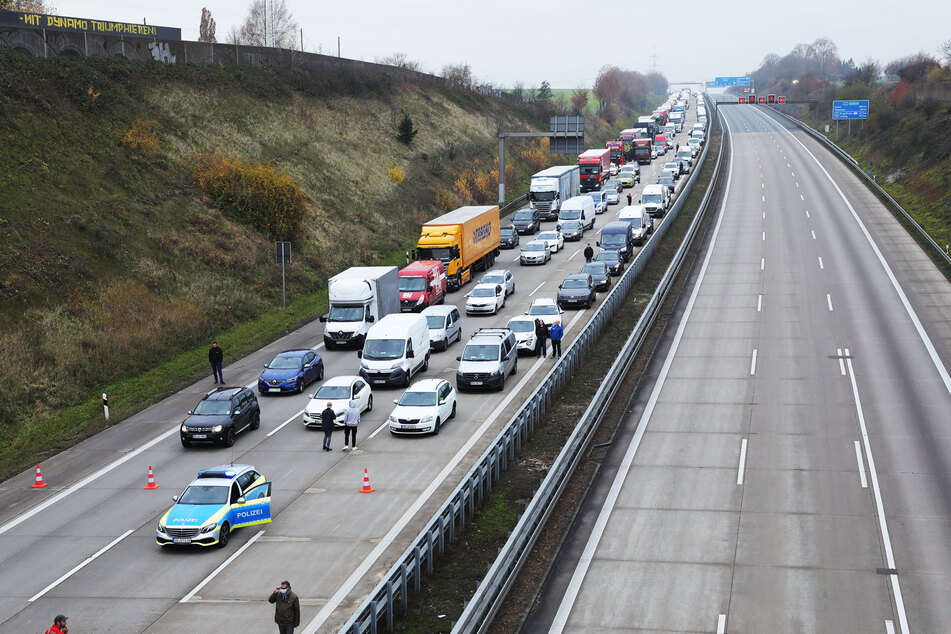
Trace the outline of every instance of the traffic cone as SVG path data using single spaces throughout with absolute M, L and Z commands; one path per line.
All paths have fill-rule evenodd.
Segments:
M 152 467 L 150 464 L 148 470 L 148 474 L 147 485 L 143 488 L 146 490 L 150 490 L 159 488 L 159 486 L 155 481 Z
M 42 488 L 48 486 L 43 480 L 39 463 L 37 463 L 35 477 L 35 484 L 30 488 Z
M 371 493 L 375 491 L 375 489 L 371 488 L 369 480 L 367 467 L 364 471 L 363 488 L 358 492 L 363 493 Z

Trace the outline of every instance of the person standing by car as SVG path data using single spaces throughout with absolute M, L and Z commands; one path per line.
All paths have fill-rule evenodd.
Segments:
M 321 413 L 321 428 L 324 433 L 323 448 L 324 451 L 331 451 L 331 446 L 332 434 L 335 424 L 336 414 L 332 408 L 332 403 L 328 402 L 326 407 Z
M 213 342 L 208 354 L 209 362 L 213 371 L 214 382 L 224 384 L 222 373 L 223 355 L 222 349 L 218 346 L 217 342 Z
M 544 322 L 539 318 L 535 318 L 535 332 L 537 341 L 536 344 L 536 357 L 547 357 L 547 350 L 546 341 L 548 334 L 548 329 Z
M 60 614 L 54 617 L 54 623 L 51 627 L 47 629 L 45 634 L 68 634 L 68 627 L 66 624 L 68 617 Z
M 561 341 L 563 337 L 563 329 L 558 320 L 556 320 L 550 331 L 549 336 L 551 340 L 553 353 L 552 358 L 561 358 Z
M 589 242 L 585 248 L 583 252 L 584 258 L 585 256 L 586 263 L 592 262 L 594 255 L 594 251 Z
M 344 414 L 344 433 L 345 445 L 342 451 L 347 451 L 351 449 L 357 450 L 357 428 L 360 421 L 360 411 L 356 400 L 350 400 L 349 405 Z M 352 437 L 352 448 L 351 445 L 351 435 Z
M 629 193 L 627 195 L 628 206 L 631 206 L 632 204 L 632 195 L 633 194 Z
M 299 598 L 295 593 L 291 591 L 289 581 L 284 580 L 274 591 L 268 599 L 269 603 L 275 604 L 275 613 L 274 620 L 279 628 L 279 634 L 293 634 L 294 629 L 300 625 L 300 613 Z

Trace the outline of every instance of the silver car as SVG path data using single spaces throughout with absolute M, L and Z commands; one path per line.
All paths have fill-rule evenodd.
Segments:
M 533 240 L 522 247 L 520 255 L 520 265 L 535 264 L 546 264 L 551 258 L 551 251 L 547 241 Z
M 480 280 L 480 284 L 497 284 L 503 286 L 507 295 L 512 295 L 515 291 L 515 279 L 511 270 L 505 269 L 494 269 L 485 273 Z

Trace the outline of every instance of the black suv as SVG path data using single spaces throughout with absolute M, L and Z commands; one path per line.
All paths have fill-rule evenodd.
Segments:
M 244 387 L 219 387 L 207 393 L 193 410 L 188 412 L 189 416 L 183 423 L 180 429 L 181 443 L 186 448 L 197 442 L 209 442 L 229 447 L 234 445 L 236 434 L 247 429 L 256 430 L 260 425 L 260 408 L 256 397 L 251 389 Z
M 533 234 L 540 229 L 540 218 L 538 210 L 530 207 L 526 207 L 516 211 L 513 217 L 512 223 L 519 234 Z

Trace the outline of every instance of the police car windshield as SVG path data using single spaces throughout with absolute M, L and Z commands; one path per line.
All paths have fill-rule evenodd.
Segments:
M 295 369 L 301 367 L 301 358 L 294 356 L 285 356 L 279 355 L 273 359 L 269 365 L 269 369 Z
M 231 404 L 230 399 L 228 400 L 206 400 L 200 401 L 194 410 L 194 415 L 225 415 L 229 413 Z
M 201 505 L 224 504 L 228 501 L 228 495 L 230 487 L 226 486 L 202 485 L 192 485 L 187 488 L 178 501 L 179 504 Z
M 350 386 L 341 386 L 323 385 L 315 394 L 315 399 L 322 400 L 326 399 L 337 400 L 348 399 L 350 396 Z
M 436 404 L 436 396 L 435 392 L 405 392 L 400 399 L 398 404 L 404 406 L 431 406 Z

